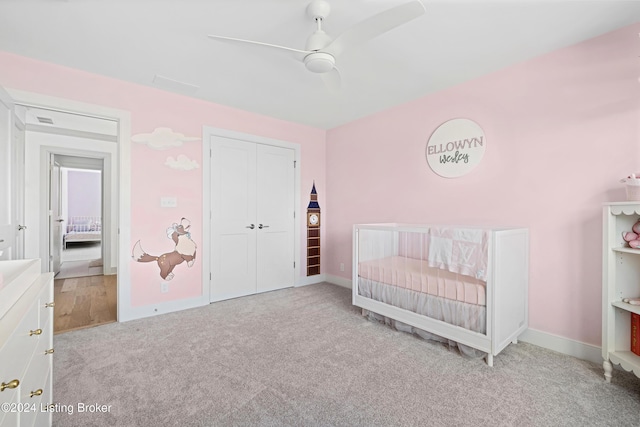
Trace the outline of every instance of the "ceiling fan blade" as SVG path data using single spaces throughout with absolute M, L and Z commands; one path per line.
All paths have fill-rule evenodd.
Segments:
M 214 35 L 209 35 L 207 36 L 213 39 L 227 42 L 240 43 L 251 44 L 276 49 L 280 51 L 284 51 L 292 55 L 297 59 L 301 61 L 303 60 L 305 56 L 313 52 L 309 51 L 300 50 L 282 46 L 276 45 L 260 42 L 229 37 Z
M 337 56 L 345 50 L 359 45 L 382 34 L 423 15 L 426 11 L 425 7 L 419 0 L 415 0 L 395 7 L 382 12 L 367 19 L 355 25 L 340 35 L 322 51 Z
M 321 77 L 326 87 L 333 92 L 338 92 L 340 89 L 342 84 L 341 81 L 341 76 L 338 69 L 335 66 L 331 71 L 324 73 L 320 74 Z

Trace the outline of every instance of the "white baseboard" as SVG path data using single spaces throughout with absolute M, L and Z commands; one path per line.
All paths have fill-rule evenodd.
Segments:
M 603 360 L 600 347 L 588 344 L 529 328 L 523 334 L 519 336 L 518 340 L 539 346 L 554 351 L 598 364 L 602 364 Z M 351 289 L 352 287 L 352 280 L 343 278 L 338 276 L 326 275 L 326 281 L 336 285 Z
M 326 277 L 325 281 L 336 285 L 350 289 L 352 289 L 352 280 L 343 278 L 338 276 L 330 275 L 326 275 Z
M 574 357 L 585 360 L 601 365 L 603 360 L 600 347 L 594 345 L 588 344 L 529 328 L 518 338 L 518 340 Z
M 319 283 L 326 281 L 326 275 L 324 274 L 318 274 L 320 275 L 315 275 L 311 276 L 303 277 L 298 278 L 294 287 L 306 286 L 309 285 Z
M 165 302 L 139 307 L 118 307 L 118 322 L 125 322 L 168 313 L 175 312 L 208 305 L 210 302 L 203 296 L 184 300 L 178 300 Z

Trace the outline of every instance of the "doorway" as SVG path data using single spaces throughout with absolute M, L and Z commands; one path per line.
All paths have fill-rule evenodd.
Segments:
M 35 191 L 26 191 L 26 205 L 34 207 L 31 220 L 38 225 L 31 235 L 39 240 L 39 257 L 43 262 L 43 270 L 54 272 L 54 334 L 117 321 L 117 255 L 117 205 L 117 159 L 118 121 L 50 109 L 22 106 L 26 124 L 25 141 L 27 168 L 39 174 Z
M 102 229 L 103 185 L 102 178 L 103 160 L 99 159 L 58 155 L 53 154 L 52 176 L 50 192 L 51 228 L 52 234 L 50 241 L 52 246 L 51 251 L 53 256 L 52 269 L 57 279 L 103 275 L 103 263 L 102 248 L 103 234 Z

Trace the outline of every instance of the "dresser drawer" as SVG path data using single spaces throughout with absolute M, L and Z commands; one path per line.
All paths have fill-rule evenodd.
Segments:
M 52 412 L 49 410 L 42 410 L 42 408 L 47 406 L 53 404 L 52 387 L 51 383 L 52 381 L 52 373 L 50 372 L 45 386 L 43 394 L 40 398 L 40 403 L 38 407 L 38 410 L 35 415 L 35 421 L 33 424 L 34 427 L 44 427 L 51 426 L 52 422 Z
M 30 307 L 18 326 L 0 350 L 0 382 L 8 382 L 12 380 L 17 379 L 21 381 L 26 367 L 34 352 L 39 342 L 39 335 L 30 335 L 31 331 L 37 332 L 39 328 L 38 317 L 38 305 L 35 301 Z
M 5 404 L 9 404 L 9 412 L 0 411 L 0 426 L 12 426 L 17 425 L 18 420 L 18 416 L 17 407 L 19 401 L 18 398 L 19 393 L 17 389 L 5 389 L 4 392 L 0 393 L 0 405 Z M 11 411 L 11 409 L 16 409 L 15 411 Z
M 43 360 L 36 362 L 34 359 L 25 378 L 25 382 L 21 387 L 20 397 L 22 402 L 29 407 L 29 411 L 21 412 L 20 419 L 20 426 L 33 426 L 35 421 L 42 409 L 42 405 L 46 406 L 51 403 L 52 398 L 50 389 L 51 373 L 48 369 L 49 363 L 41 363 L 45 359 L 43 355 Z

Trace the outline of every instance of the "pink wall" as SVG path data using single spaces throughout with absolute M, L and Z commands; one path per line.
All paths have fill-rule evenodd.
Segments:
M 69 170 L 67 174 L 67 213 L 69 217 L 76 216 L 101 216 L 101 173 L 76 170 Z
M 404 222 L 524 226 L 530 229 L 530 328 L 599 346 L 601 334 L 601 222 L 602 202 L 624 200 L 624 190 L 618 179 L 640 168 L 640 62 L 639 23 L 577 45 L 560 50 L 329 131 L 327 135 L 327 243 L 327 274 L 351 278 L 351 224 L 367 222 Z M 441 123 L 456 117 L 471 118 L 482 127 L 486 136 L 486 152 L 480 165 L 468 175 L 455 179 L 442 178 L 431 171 L 425 159 L 425 146 L 430 135 Z M 339 263 L 346 263 L 346 272 L 340 272 Z
M 313 179 L 318 187 L 321 206 L 325 205 L 325 131 L 263 116 L 200 100 L 31 59 L 0 51 L 0 86 L 124 110 L 131 112 L 132 134 L 149 133 L 158 127 L 168 127 L 187 136 L 202 137 L 203 125 L 301 144 L 301 181 L 300 212 L 305 212 Z M 153 150 L 141 144 L 131 143 L 132 231 L 131 244 L 140 239 L 146 252 L 156 255 L 173 250 L 173 245 L 164 232 L 168 226 L 184 217 L 191 220 L 192 239 L 202 248 L 202 142 L 186 142 L 182 147 L 161 151 Z M 168 294 L 160 292 L 160 279 L 156 265 L 131 262 L 131 278 L 118 278 L 131 283 L 131 304 L 138 307 L 166 301 L 197 297 L 202 293 L 202 264 L 197 262 L 191 269 L 184 264 L 178 266 Z M 164 165 L 168 156 L 176 157 L 181 153 L 200 164 L 200 168 L 187 171 L 171 169 Z M 160 208 L 159 201 L 161 196 L 178 196 L 178 208 Z M 301 224 L 301 248 L 306 248 L 306 223 Z M 300 262 L 305 272 L 306 253 L 302 250 Z M 200 258 L 210 255 L 199 253 Z

